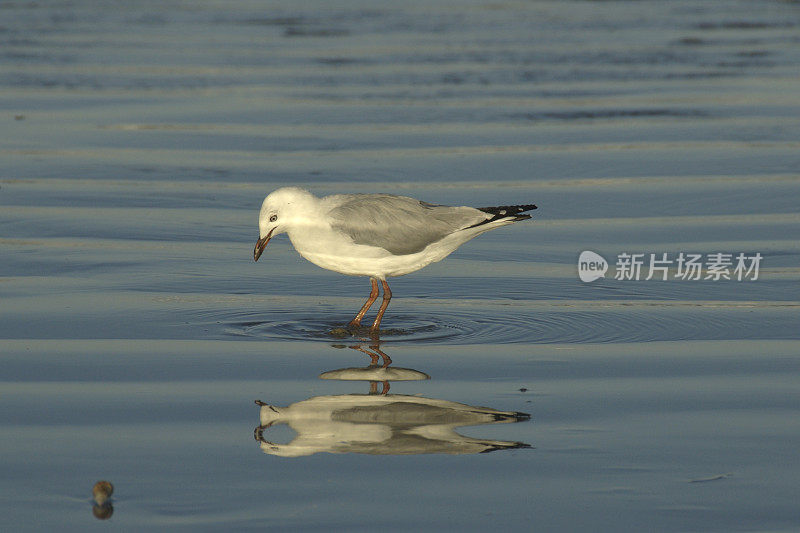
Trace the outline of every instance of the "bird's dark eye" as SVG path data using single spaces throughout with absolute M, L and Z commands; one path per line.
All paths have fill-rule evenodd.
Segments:
M 277 215 L 271 215 L 269 219 L 270 222 L 275 222 L 277 219 Z

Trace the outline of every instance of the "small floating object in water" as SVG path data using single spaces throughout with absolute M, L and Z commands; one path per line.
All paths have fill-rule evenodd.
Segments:
M 732 475 L 731 473 L 722 474 L 701 478 L 690 479 L 689 483 L 704 483 L 722 480 L 726 479 Z
M 109 519 L 112 515 L 114 511 L 111 499 L 114 490 L 113 486 L 110 482 L 103 480 L 96 482 L 92 489 L 93 499 L 93 507 L 92 511 L 94 516 L 98 519 L 103 520 Z
M 93 505 L 93 510 L 92 508 L 93 516 L 100 520 L 107 520 L 113 515 L 114 509 L 110 502 L 105 503 L 107 504 L 99 505 Z
M 113 493 L 114 488 L 110 482 L 103 480 L 96 482 L 92 490 L 94 502 L 98 505 L 102 505 L 108 501 Z

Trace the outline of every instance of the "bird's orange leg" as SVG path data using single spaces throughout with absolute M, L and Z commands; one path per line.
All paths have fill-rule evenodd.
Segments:
M 370 278 L 371 282 L 371 291 L 369 297 L 353 320 L 348 323 L 348 327 L 354 329 L 361 327 L 361 321 L 366 313 L 376 300 L 379 294 L 377 279 L 373 278 Z
M 382 303 L 377 314 L 374 322 L 370 329 L 370 333 L 373 335 L 377 335 L 380 330 L 380 323 L 392 297 L 392 293 L 390 289 L 386 280 L 380 280 L 383 287 L 383 298 Z

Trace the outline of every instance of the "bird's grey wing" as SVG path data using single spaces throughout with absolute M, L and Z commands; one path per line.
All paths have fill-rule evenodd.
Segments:
M 454 207 L 430 204 L 408 197 L 379 194 L 356 194 L 330 197 L 333 206 L 329 213 L 333 228 L 346 234 L 356 243 L 384 248 L 392 254 L 402 255 L 420 252 L 431 243 L 436 242 L 454 232 L 481 222 L 490 217 L 485 213 L 470 207 Z

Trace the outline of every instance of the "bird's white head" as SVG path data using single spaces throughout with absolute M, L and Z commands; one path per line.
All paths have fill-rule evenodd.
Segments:
M 306 211 L 312 207 L 317 198 L 307 191 L 298 187 L 286 187 L 275 190 L 264 199 L 259 216 L 259 238 L 254 249 L 254 260 L 258 260 L 267 244 L 271 238 L 289 230 Z

